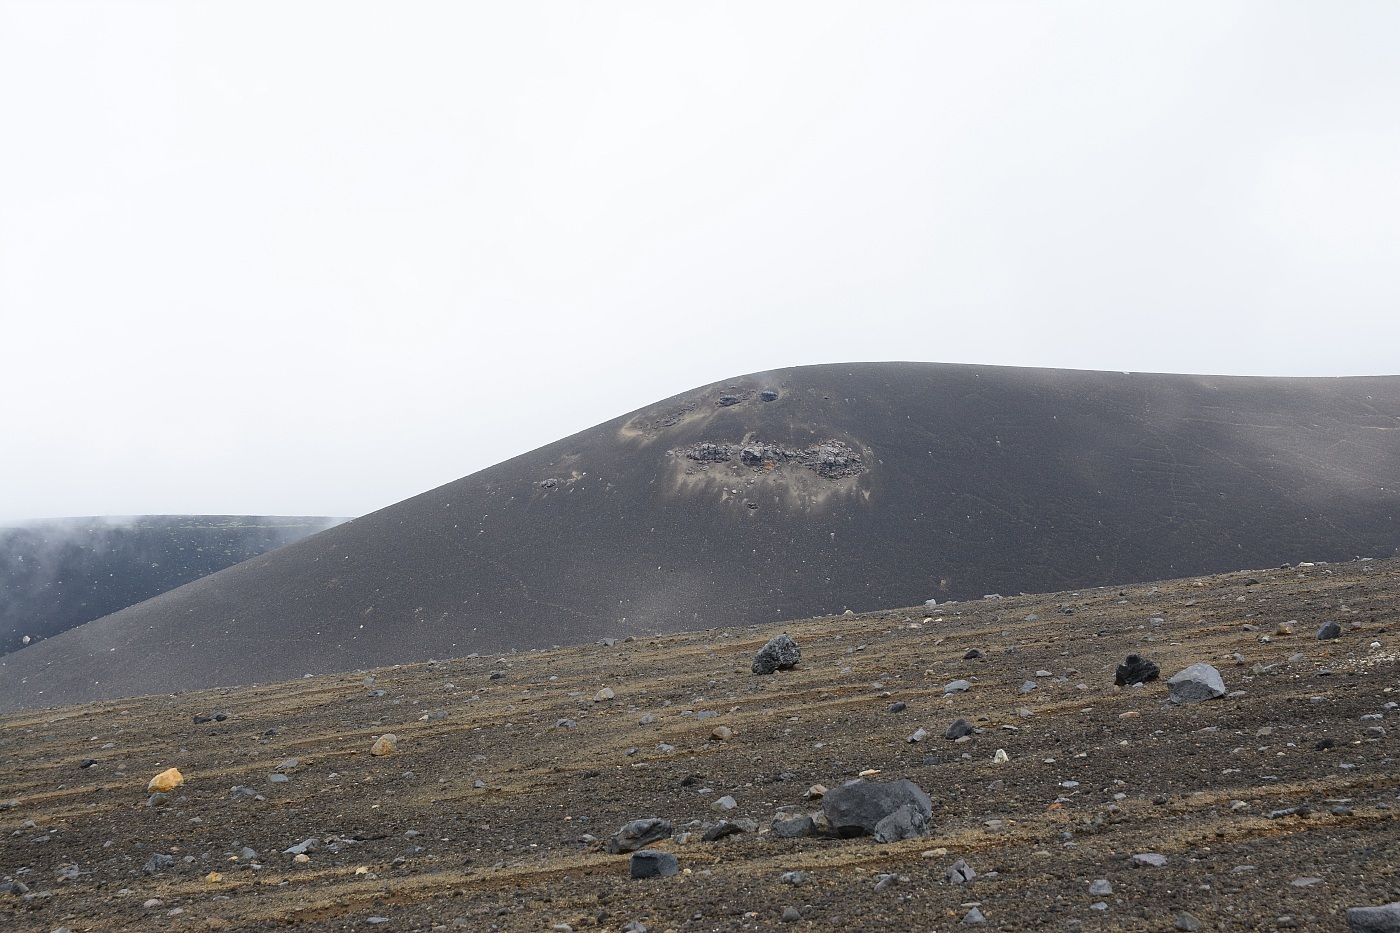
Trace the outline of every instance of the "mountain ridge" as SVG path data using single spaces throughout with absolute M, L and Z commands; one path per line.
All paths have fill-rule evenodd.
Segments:
M 1400 542 L 1400 377 L 1291 378 L 1151 375 L 944 364 L 870 363 L 800 367 L 735 377 L 665 399 L 133 607 L 0 661 L 3 708 L 267 680 L 335 670 L 702 627 L 720 614 L 757 623 L 877 607 L 1163 578 L 1296 561 L 1392 556 Z

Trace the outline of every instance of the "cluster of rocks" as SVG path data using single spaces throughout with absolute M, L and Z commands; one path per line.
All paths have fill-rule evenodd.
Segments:
M 804 467 L 830 480 L 857 475 L 865 471 L 866 467 L 860 455 L 843 441 L 833 439 L 801 448 L 789 448 L 778 444 L 753 441 L 738 444 L 702 442 L 675 452 L 690 460 L 702 463 L 723 463 L 737 461 L 753 469 L 766 470 L 783 464 L 793 464 Z
M 928 836 L 933 803 L 923 790 L 907 778 L 884 783 L 856 779 L 830 791 L 816 784 L 808 796 L 820 800 L 820 808 L 810 813 L 796 814 L 781 812 L 772 819 L 772 831 L 779 839 L 818 836 L 841 838 L 871 836 L 880 844 Z M 631 854 L 631 878 L 663 877 L 679 872 L 679 862 L 673 854 L 649 847 L 672 837 L 676 829 L 670 821 L 656 816 L 627 822 L 604 843 L 608 854 Z M 702 833 L 702 841 L 713 842 L 736 834 L 757 832 L 757 822 L 743 818 L 723 820 Z M 711 807 L 727 811 L 735 806 L 733 799 L 725 796 Z

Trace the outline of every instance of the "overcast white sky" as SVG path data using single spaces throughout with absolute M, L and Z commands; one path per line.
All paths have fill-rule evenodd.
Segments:
M 674 3 L 31 2 L 0 1 L 0 520 L 67 515 L 162 513 L 363 514 L 677 392 L 746 372 L 819 362 L 899 359 L 1143 371 L 1324 375 L 1400 373 L 1400 3 L 1166 2 Z

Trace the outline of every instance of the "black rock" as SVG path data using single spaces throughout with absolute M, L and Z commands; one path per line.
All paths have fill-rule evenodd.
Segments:
M 970 735 L 975 731 L 975 727 L 965 719 L 959 718 L 950 725 L 945 732 L 945 739 L 953 740 Z
M 743 401 L 742 397 L 731 395 L 724 395 L 719 398 L 717 404 L 722 407 L 729 407 L 737 404 Z
M 151 855 L 144 866 L 143 871 L 148 874 L 155 874 L 170 870 L 175 866 L 175 860 L 173 856 L 161 853 L 156 853 Z
M 505 676 L 504 672 L 496 671 L 489 674 L 488 680 L 492 680 L 503 679 Z
M 1160 678 L 1160 667 L 1154 662 L 1135 654 L 1129 654 L 1123 663 L 1116 668 L 1115 685 L 1124 686 L 1156 680 Z
M 680 871 L 677 857 L 671 853 L 658 850 L 645 849 L 633 853 L 630 862 L 630 876 L 634 879 L 654 877 L 663 877 L 676 874 Z
M 716 841 L 725 837 L 751 831 L 757 827 L 744 822 L 729 821 L 725 820 L 701 834 L 703 841 Z
M 606 848 L 610 854 L 619 854 L 635 851 L 651 843 L 670 837 L 673 831 L 673 826 L 669 821 L 655 817 L 635 820 L 625 825 L 608 840 Z
M 815 824 L 813 818 L 809 815 L 804 814 L 799 816 L 787 818 L 775 818 L 772 824 L 772 830 L 774 835 L 780 838 L 800 838 L 812 835 L 815 830 Z
M 927 835 L 926 823 L 932 812 L 931 800 L 917 785 L 906 779 L 885 783 L 876 783 L 858 779 L 826 792 L 822 801 L 822 810 L 833 834 L 842 837 L 851 837 L 876 833 L 878 828 L 887 841 L 917 835 Z
M 1380 906 L 1347 908 L 1346 919 L 1350 933 L 1400 933 L 1400 901 Z
M 902 712 L 907 708 L 906 703 L 902 701 L 898 701 L 889 705 L 888 712 L 892 714 Z
M 983 657 L 983 653 L 977 648 L 971 648 L 963 656 L 963 660 L 971 660 L 980 659 Z
M 1340 636 L 1342 632 L 1341 628 L 1337 622 L 1329 620 L 1323 623 L 1316 633 L 1316 640 L 1325 640 L 1334 639 Z
M 97 759 L 87 758 L 83 758 L 79 765 L 80 769 L 85 769 L 91 767 L 97 763 Z
M 760 392 L 760 397 L 763 401 L 768 402 L 774 401 L 779 397 L 778 392 L 770 389 L 767 389 Z
M 788 670 L 796 666 L 800 660 L 800 649 L 788 634 L 784 633 L 773 638 L 755 655 L 752 665 L 752 672 L 760 675 L 773 673 L 778 670 Z

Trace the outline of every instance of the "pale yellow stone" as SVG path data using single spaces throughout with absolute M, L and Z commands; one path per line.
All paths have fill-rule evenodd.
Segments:
M 385 734 L 376 739 L 372 745 L 369 753 L 374 756 L 386 756 L 394 753 L 397 749 L 397 745 L 398 737 L 392 734 Z
M 218 883 L 223 880 L 223 876 L 217 872 L 211 872 L 205 876 L 204 881 L 211 883 Z
M 162 772 L 151 779 L 147 787 L 148 792 L 164 793 L 182 785 L 185 779 L 178 769 L 171 768 Z

